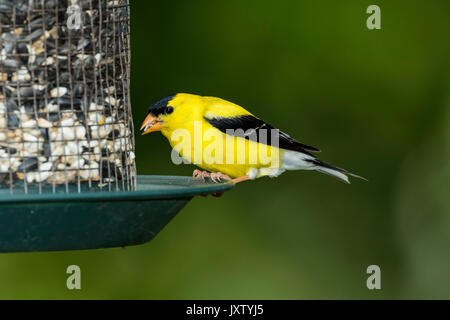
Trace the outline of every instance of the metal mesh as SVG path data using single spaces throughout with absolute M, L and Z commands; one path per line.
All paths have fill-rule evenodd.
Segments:
M 129 41 L 129 13 L 128 0 L 44 0 L 0 0 L 0 187 L 9 188 L 11 192 L 55 192 L 72 190 L 75 185 L 78 192 L 87 188 L 101 188 L 105 190 L 131 190 L 135 188 L 136 178 L 133 127 L 129 93 L 130 66 Z

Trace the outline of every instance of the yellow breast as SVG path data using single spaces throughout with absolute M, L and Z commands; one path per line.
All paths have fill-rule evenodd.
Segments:
M 279 149 L 239 137 L 230 136 L 213 127 L 207 122 L 203 120 L 196 120 L 192 122 L 185 122 L 183 126 L 173 130 L 163 132 L 175 152 L 177 152 L 171 156 L 175 163 L 179 163 L 182 161 L 176 155 L 178 154 L 184 159 L 206 170 L 225 173 L 232 177 L 239 177 L 248 174 L 250 169 L 255 168 L 279 167 Z
M 172 160 L 177 164 L 181 163 L 183 159 L 208 171 L 221 172 L 233 177 L 240 177 L 248 174 L 250 170 L 264 168 L 280 168 L 280 149 L 226 134 L 214 127 L 205 120 L 204 116 L 230 117 L 244 115 L 250 115 L 250 113 L 241 107 L 224 100 L 212 97 L 203 97 L 184 94 L 178 94 L 173 103 L 184 106 L 178 109 L 161 131 L 168 140 L 173 149 Z

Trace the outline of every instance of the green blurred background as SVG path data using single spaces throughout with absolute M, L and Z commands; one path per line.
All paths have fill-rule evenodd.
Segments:
M 352 1 L 314 0 L 142 1 L 132 0 L 132 104 L 136 127 L 141 123 L 150 104 L 161 97 L 178 92 L 218 96 L 240 104 L 270 123 L 283 129 L 301 141 L 322 148 L 321 158 L 369 178 L 370 182 L 359 181 L 346 185 L 326 176 L 309 172 L 289 172 L 276 179 L 267 178 L 239 185 L 221 198 L 196 198 L 149 244 L 135 247 L 86 251 L 0 255 L 0 299 L 11 298 L 113 298 L 162 299 L 219 298 L 292 299 L 315 298 L 450 298 L 450 41 L 450 1 Z M 194 166 L 174 166 L 170 160 L 170 146 L 160 134 L 136 137 L 137 166 L 139 174 L 191 175 Z M 82 291 L 66 290 L 66 266 L 78 264 L 82 271 Z M 366 267 L 372 264 L 380 265 L 382 274 L 382 290 L 369 291 L 366 287 Z M 382 30 L 366 29 L 366 9 L 371 3 L 381 6 Z

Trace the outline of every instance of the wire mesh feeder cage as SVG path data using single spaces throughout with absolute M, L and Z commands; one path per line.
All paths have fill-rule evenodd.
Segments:
M 129 11 L 128 0 L 101 1 L 97 0 L 0 0 L 0 183 L 2 188 L 9 188 L 10 193 L 55 192 L 60 190 L 80 192 L 85 189 L 97 187 L 107 190 L 134 190 L 136 185 L 133 126 L 130 104 L 129 87 L 130 71 L 129 34 Z
M 194 181 L 189 177 L 153 176 L 136 176 L 133 128 L 129 91 L 130 85 L 129 0 L 0 0 L 0 252 L 43 251 L 101 248 L 141 244 L 151 240 L 186 204 L 193 196 L 218 193 L 231 189 L 232 183 L 210 184 Z

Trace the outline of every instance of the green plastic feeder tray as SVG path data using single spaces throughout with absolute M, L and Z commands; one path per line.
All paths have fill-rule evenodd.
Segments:
M 195 181 L 189 177 L 163 176 L 137 176 L 137 191 L 125 191 L 109 192 L 96 189 L 84 190 L 80 193 L 76 192 L 65 192 L 65 188 L 60 192 L 36 194 L 16 194 L 11 195 L 9 189 L 0 189 L 0 252 L 54 251 L 65 250 L 74 250 L 128 246 L 146 243 L 156 236 L 171 219 L 196 195 L 213 194 L 226 191 L 234 187 L 233 183 L 229 182 L 216 184 L 207 182 Z M 71 187 L 77 190 L 77 185 Z

